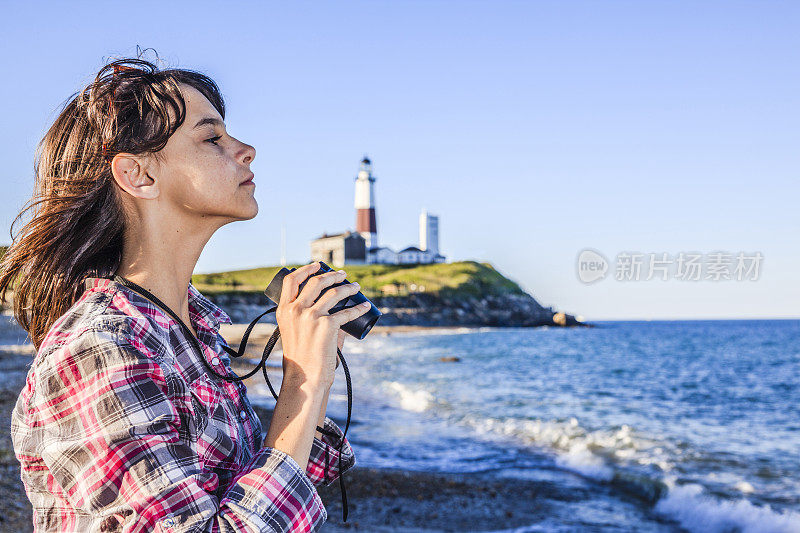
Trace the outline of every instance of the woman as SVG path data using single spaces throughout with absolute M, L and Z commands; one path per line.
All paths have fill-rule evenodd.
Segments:
M 266 438 L 241 384 L 210 376 L 201 357 L 219 374 L 232 374 L 218 327 L 231 319 L 191 285 L 191 274 L 204 247 L 216 230 L 232 221 L 253 219 L 258 211 L 250 167 L 256 150 L 226 132 L 224 102 L 214 81 L 197 72 L 175 69 L 161 70 L 146 60 L 130 58 L 104 65 L 93 82 L 70 99 L 37 149 L 35 194 L 28 206 L 34 213 L 3 258 L 0 283 L 3 298 L 14 281 L 14 311 L 37 351 L 12 417 L 12 436 L 26 491 L 33 505 L 35 531 L 313 531 L 328 518 L 315 486 L 331 483 L 356 462 L 353 452 L 338 426 L 324 414 L 343 338 L 340 326 L 366 312 L 368 306 L 326 314 L 337 301 L 358 291 L 357 283 L 330 289 L 315 303 L 322 289 L 345 279 L 342 271 L 312 277 L 299 293 L 299 285 L 319 268 L 319 262 L 304 266 L 286 277 L 276 315 L 283 343 L 284 377 Z

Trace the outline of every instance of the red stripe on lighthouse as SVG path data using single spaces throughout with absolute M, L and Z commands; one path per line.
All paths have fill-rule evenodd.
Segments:
M 360 233 L 377 233 L 375 210 L 374 208 L 369 208 L 367 209 L 357 209 L 356 231 Z

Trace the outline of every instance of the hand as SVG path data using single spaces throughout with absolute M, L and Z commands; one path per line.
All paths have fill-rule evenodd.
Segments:
M 314 386 L 328 387 L 332 385 L 338 362 L 336 348 L 343 345 L 341 326 L 367 312 L 370 308 L 369 304 L 341 310 L 333 314 L 328 314 L 329 310 L 341 300 L 358 292 L 360 288 L 356 283 L 330 287 L 345 280 L 346 274 L 340 271 L 328 272 L 308 278 L 320 269 L 319 261 L 299 268 L 284 277 L 276 317 L 282 338 L 284 379 L 296 383 L 310 383 Z M 320 293 L 326 286 L 330 288 L 320 298 Z M 299 285 L 308 279 L 301 292 Z
M 338 333 L 337 346 L 340 352 L 343 348 L 343 346 L 345 338 L 345 333 L 341 328 Z M 336 367 L 337 370 L 340 363 L 337 353 L 336 364 L 335 369 Z

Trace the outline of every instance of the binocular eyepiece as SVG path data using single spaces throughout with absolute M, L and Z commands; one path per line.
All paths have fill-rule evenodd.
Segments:
M 368 301 L 371 305 L 369 310 L 355 319 L 344 324 L 341 329 L 361 341 L 368 333 L 382 314 L 373 303 L 360 292 L 347 297 L 337 303 L 329 311 L 329 315 L 341 310 L 354 307 Z M 280 300 L 283 280 L 286 275 L 296 270 L 296 268 L 288 269 L 284 267 L 279 270 L 265 290 L 265 295 L 277 305 Z M 320 260 L 320 269 L 299 285 L 300 292 L 311 277 L 328 272 L 335 271 Z M 322 289 L 320 297 L 329 289 L 351 283 L 346 279 L 341 282 Z

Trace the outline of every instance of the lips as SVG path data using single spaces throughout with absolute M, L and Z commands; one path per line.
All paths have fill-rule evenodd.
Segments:
M 254 174 L 251 173 L 250 177 L 246 180 L 240 183 L 240 185 L 248 184 L 249 183 L 253 183 Z

